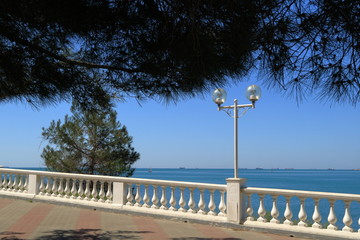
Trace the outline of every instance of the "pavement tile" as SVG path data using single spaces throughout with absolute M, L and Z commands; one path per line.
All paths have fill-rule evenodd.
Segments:
M 24 238 L 26 239 L 28 235 L 30 235 L 41 223 L 54 206 L 55 205 L 45 204 L 34 204 L 32 208 L 26 213 L 23 215 L 16 221 L 7 229 L 6 228 L 6 232 L 13 233 L 12 235 L 17 238 Z
M 140 235 L 141 239 L 148 240 L 150 240 L 169 239 L 170 237 L 161 227 L 155 220 L 154 218 L 137 216 L 133 216 L 133 221 L 138 230 L 139 232 L 140 230 Z

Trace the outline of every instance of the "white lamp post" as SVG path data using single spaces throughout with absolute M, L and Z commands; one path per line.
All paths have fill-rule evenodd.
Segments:
M 227 94 L 225 90 L 220 88 L 215 89 L 212 94 L 212 99 L 218 106 L 218 111 L 227 109 L 232 110 L 233 110 L 234 126 L 234 178 L 238 178 L 238 117 L 239 119 L 238 113 L 238 109 L 241 108 L 247 108 L 244 112 L 245 114 L 247 110 L 251 108 L 255 108 L 255 102 L 260 99 L 261 95 L 261 90 L 258 86 L 254 85 L 250 85 L 246 90 L 245 95 L 251 102 L 251 104 L 246 104 L 238 105 L 237 103 L 237 99 L 234 99 L 234 105 L 230 106 L 220 106 L 225 102 L 227 95 Z M 231 115 L 227 112 L 230 117 Z

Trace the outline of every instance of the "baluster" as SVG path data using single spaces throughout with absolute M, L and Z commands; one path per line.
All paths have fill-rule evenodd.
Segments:
M 360 226 L 360 216 L 358 220 L 358 225 Z M 360 233 L 360 227 L 359 228 L 358 232 Z
M 158 209 L 159 209 L 158 203 L 159 201 L 157 194 L 157 190 L 158 186 L 157 185 L 153 185 L 153 190 L 152 203 L 153 203 L 151 207 L 151 208 Z
M 342 229 L 342 231 L 351 232 L 355 231 L 351 228 L 352 221 L 353 222 L 351 217 L 350 210 L 350 203 L 352 202 L 348 201 L 343 202 L 345 203 L 345 213 L 343 218 L 343 222 L 345 226 Z
M 200 198 L 198 204 L 199 209 L 198 214 L 207 214 L 207 212 L 205 210 L 205 205 L 206 207 L 204 200 L 204 191 L 203 189 L 199 189 L 200 194 Z
M 12 191 L 13 179 L 13 175 L 11 174 L 9 174 L 9 178 L 8 185 L 7 183 L 8 189 L 6 190 L 11 191 Z
M 273 196 L 273 204 L 271 212 L 272 219 L 269 221 L 272 223 L 278 224 L 281 222 L 278 219 L 279 213 L 277 205 L 277 200 L 278 196 Z
M 132 185 L 133 184 L 128 184 L 128 189 L 127 198 L 128 202 L 125 204 L 131 206 L 135 205 L 133 203 Z
M 333 200 L 329 200 L 330 204 L 330 209 L 328 219 L 329 224 L 327 228 L 328 229 L 336 230 L 338 229 L 335 225 L 335 224 L 337 220 L 337 218 L 334 212 L 334 205 L 335 201 Z
M 2 188 L 3 190 L 7 190 L 8 182 L 7 180 L 8 174 L 5 173 L 3 174 L 4 178 L 2 184 Z
M 44 176 L 40 176 L 40 180 L 39 193 L 42 195 L 46 194 L 44 193 L 45 187 L 44 180 Z
M 76 196 L 78 192 L 77 191 L 76 183 L 77 181 L 76 179 L 72 179 L 72 183 L 71 192 L 70 190 L 72 198 L 75 199 L 78 197 Z M 81 183 L 79 181 L 79 187 Z
M 141 201 L 142 199 L 140 192 L 140 184 L 136 184 L 136 189 L 135 202 L 136 200 L 135 206 L 142 207 Z
M 4 188 L 3 187 L 3 173 L 0 173 L 0 189 Z M 5 178 L 5 173 L 4 176 Z
M 17 187 L 19 192 L 23 192 L 23 177 L 25 176 L 20 175 L 19 178 L 19 182 Z
M 50 181 L 52 181 L 51 177 L 47 177 L 47 181 L 45 190 L 46 192 L 46 194 L 47 196 L 51 196 L 51 188 L 52 182 Z
M 13 191 L 16 192 L 19 190 L 17 188 L 19 176 L 17 175 L 14 176 L 14 181 L 12 185 Z
M 209 190 L 210 194 L 210 197 L 208 206 L 209 210 L 208 215 L 216 216 L 217 215 L 215 211 L 216 206 L 214 200 L 214 190 Z
M 70 198 L 70 193 L 71 195 L 70 190 L 70 180 L 71 179 L 67 178 L 65 180 L 65 186 L 64 193 L 66 198 Z
M 319 199 L 314 199 L 314 204 L 315 202 L 314 208 L 314 212 L 312 216 L 312 218 L 314 222 L 312 225 L 313 228 L 322 228 L 322 225 L 320 223 L 321 219 L 321 215 L 319 211 Z
M 184 188 L 180 187 L 180 192 L 179 207 L 180 205 L 179 211 L 183 212 L 187 212 L 187 210 L 185 208 L 186 203 L 184 197 Z
M 266 210 L 264 206 L 264 195 L 259 195 L 260 200 L 259 205 L 258 213 L 259 215 L 259 219 L 258 217 L 257 221 L 262 222 L 266 222 L 266 219 L 264 217 L 266 213 Z
M 293 222 L 291 220 L 293 216 L 293 214 L 290 207 L 290 201 L 291 197 L 286 197 L 286 210 L 285 208 L 284 217 L 287 219 L 284 222 L 284 224 L 289 225 L 293 225 Z
M 219 212 L 218 216 L 226 216 L 226 211 L 225 196 L 225 190 L 221 190 L 220 192 L 221 194 L 219 206 L 220 214 Z
M 192 213 L 196 213 L 195 204 L 195 202 L 193 196 L 194 189 L 193 188 L 189 188 L 190 193 L 188 205 L 189 207 L 188 212 Z
M 305 221 L 306 221 L 307 217 L 307 216 L 304 206 L 304 202 L 305 198 L 300 198 L 300 210 L 298 216 L 299 220 L 300 218 L 300 223 L 299 221 L 298 226 L 306 227 L 307 225 Z
M 78 195 L 77 199 L 83 200 L 84 198 L 84 192 L 83 185 L 84 181 L 83 179 L 79 179 L 79 184 Z
M 85 199 L 89 201 L 91 200 L 90 195 L 91 197 L 90 184 L 90 180 L 86 180 L 86 185 L 84 195 L 85 193 Z
M 147 208 L 150 208 L 151 207 L 149 203 L 150 201 L 150 199 L 148 193 L 148 185 L 144 185 L 144 196 L 143 198 L 144 204 L 143 206 Z
M 54 178 L 52 188 L 52 192 L 51 196 L 55 197 L 56 195 L 57 197 L 57 180 L 58 179 Z
M 247 216 L 247 220 L 250 221 L 254 221 L 253 212 L 253 210 L 251 202 L 251 196 L 249 193 L 247 196 L 247 210 L 246 208 Z
M 24 188 L 23 192 L 26 193 L 28 192 L 28 183 L 29 179 L 28 181 L 29 177 L 27 174 L 25 177 L 24 185 L 23 186 L 23 190 Z
M 96 202 L 97 200 L 98 202 L 98 197 L 97 199 L 98 195 L 97 186 L 97 182 L 98 181 L 94 180 L 91 182 L 93 183 L 92 190 L 91 194 L 92 196 L 91 200 Z
M 177 211 L 178 209 L 176 208 L 176 204 L 175 191 L 175 187 L 171 187 L 171 197 L 169 202 L 171 206 L 170 209 L 170 210 Z
M 162 192 L 161 198 L 160 201 L 161 205 L 160 209 L 167 210 L 168 210 L 168 207 L 165 205 L 167 205 L 166 190 L 166 186 L 161 186 Z
M 58 190 L 58 195 L 56 196 L 60 197 L 63 197 L 64 188 L 63 187 L 63 178 L 60 178 L 59 182 L 59 186 L 57 192 Z
M 112 195 L 113 197 L 112 192 L 112 182 L 107 182 L 107 191 L 106 196 L 107 200 L 106 201 L 107 203 L 111 203 L 112 201 Z
M 105 198 L 104 185 L 104 181 L 100 181 L 100 188 L 99 195 L 98 195 L 101 201 L 101 202 L 105 202 Z

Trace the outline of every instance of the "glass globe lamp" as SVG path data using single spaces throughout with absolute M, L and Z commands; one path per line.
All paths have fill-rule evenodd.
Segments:
M 227 94 L 225 90 L 221 88 L 218 88 L 214 90 L 212 94 L 212 100 L 219 106 L 225 102 L 227 97 Z
M 261 96 L 261 91 L 260 87 L 259 87 L 256 85 L 252 85 L 248 86 L 246 90 L 245 95 L 247 98 L 249 100 L 254 103 L 255 102 L 259 100 Z

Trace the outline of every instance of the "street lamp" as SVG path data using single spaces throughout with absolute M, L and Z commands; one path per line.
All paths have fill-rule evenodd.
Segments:
M 234 178 L 238 178 L 238 117 L 239 119 L 238 112 L 238 108 L 245 108 L 242 114 L 243 116 L 249 108 L 255 108 L 255 102 L 259 100 L 261 96 L 261 88 L 256 85 L 249 85 L 246 90 L 245 95 L 252 104 L 247 104 L 237 105 L 237 99 L 234 99 L 234 105 L 230 106 L 221 106 L 226 100 L 227 94 L 225 90 L 220 88 L 215 89 L 212 94 L 212 99 L 218 106 L 218 110 L 225 110 L 228 115 L 234 118 Z M 233 110 L 233 116 L 231 116 L 230 111 Z

